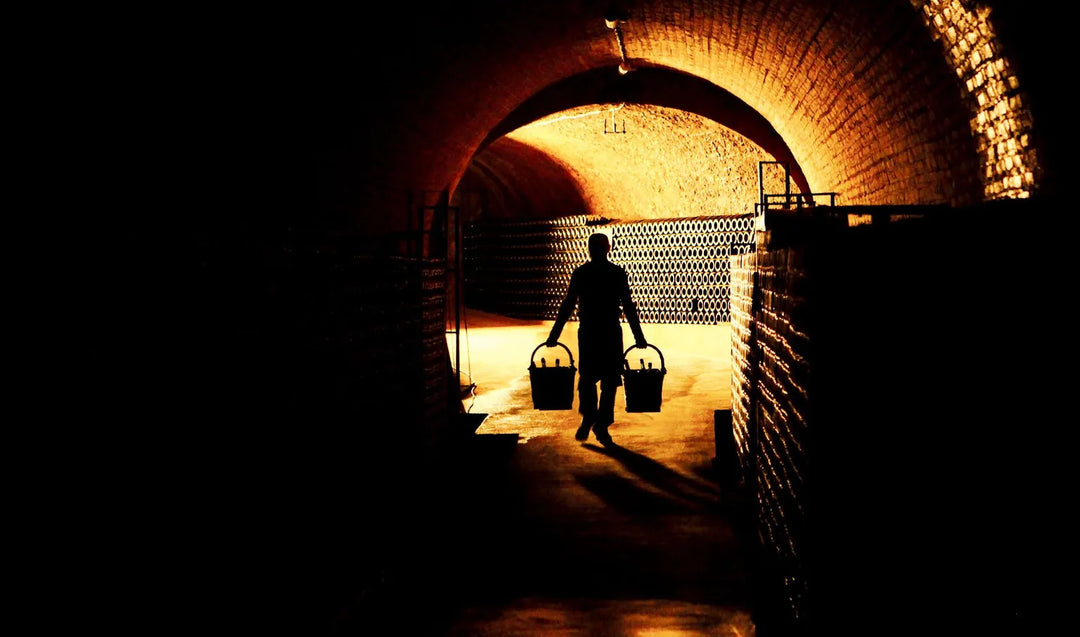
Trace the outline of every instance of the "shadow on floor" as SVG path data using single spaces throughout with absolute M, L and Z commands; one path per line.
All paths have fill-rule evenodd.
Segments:
M 584 442 L 583 447 L 614 459 L 639 479 L 661 491 L 673 503 L 680 503 L 678 508 L 685 510 L 700 510 L 714 507 L 719 503 L 720 491 L 715 485 L 688 477 L 653 459 L 613 442 L 602 446 Z M 629 513 L 648 499 L 629 501 L 629 507 L 622 507 Z M 646 489 L 635 485 L 633 490 L 638 493 L 647 493 Z

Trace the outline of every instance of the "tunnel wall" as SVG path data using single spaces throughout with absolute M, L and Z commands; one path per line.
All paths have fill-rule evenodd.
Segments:
M 587 241 L 590 233 L 602 231 L 612 239 L 611 261 L 625 267 L 642 324 L 716 324 L 730 320 L 730 287 L 729 256 L 753 250 L 752 217 L 746 215 L 684 218 L 622 222 L 580 214 L 546 221 L 472 225 L 465 230 L 463 244 L 466 302 L 470 307 L 523 319 L 554 320 L 574 269 L 589 260 Z
M 358 424 L 374 415 L 379 418 L 390 416 L 399 426 L 392 436 L 426 446 L 438 446 L 445 434 L 450 394 L 446 340 L 446 262 L 441 260 L 386 257 L 353 256 L 342 259 L 332 271 L 339 277 L 330 309 L 331 319 L 341 321 L 322 342 L 327 355 L 341 362 L 335 386 L 356 416 Z M 403 431 L 400 425 L 412 428 Z
M 731 258 L 732 281 L 731 290 L 731 311 L 730 330 L 731 334 L 732 416 L 733 435 L 736 449 L 740 479 L 746 483 L 755 473 L 752 467 L 754 443 L 751 437 L 750 412 L 753 408 L 751 401 L 751 390 L 755 385 L 756 361 L 754 307 L 755 278 L 757 255 L 756 251 Z
M 284 240 L 276 257 L 280 270 L 261 284 L 251 280 L 249 313 L 235 333 L 222 332 L 220 342 L 207 340 L 198 345 L 206 361 L 215 348 L 219 359 L 232 347 L 246 372 L 243 376 L 229 369 L 201 369 L 210 397 L 205 401 L 238 410 L 241 417 L 262 423 L 267 433 L 293 431 L 297 448 L 309 444 L 332 465 L 341 462 L 362 464 L 371 452 L 385 457 L 387 450 L 378 450 L 381 442 L 407 442 L 414 452 L 436 447 L 445 431 L 450 393 L 446 339 L 447 268 L 446 260 L 380 255 L 344 239 L 304 237 Z M 266 397 L 261 401 L 246 400 L 247 393 Z
M 1012 326 L 1040 298 L 1052 297 L 1065 271 L 1059 256 L 1043 252 L 1035 278 L 1024 260 L 1011 257 L 1022 244 L 1016 233 L 1037 210 L 1033 204 L 986 205 L 961 211 L 931 208 L 843 208 L 810 218 L 768 214 L 756 253 L 733 258 L 737 281 L 732 326 L 733 423 L 744 484 L 752 495 L 761 545 L 758 573 L 765 596 L 777 603 L 770 613 L 774 621 L 808 629 L 889 618 L 890 628 L 918 630 L 926 615 L 949 634 L 1025 629 L 1046 590 L 1035 574 L 1047 540 L 1040 530 L 1049 516 L 1039 426 L 1056 412 L 1044 400 L 1053 353 L 1027 346 Z M 873 221 L 849 228 L 848 213 Z

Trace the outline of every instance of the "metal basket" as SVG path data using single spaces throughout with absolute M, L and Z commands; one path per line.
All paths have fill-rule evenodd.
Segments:
M 639 369 L 632 369 L 625 357 L 636 346 L 632 346 L 624 352 L 624 366 L 623 375 L 624 393 L 627 412 L 635 413 L 640 412 L 660 412 L 662 403 L 663 381 L 667 371 L 662 352 L 652 344 L 646 345 L 655 350 L 660 357 L 660 369 L 653 368 L 651 362 L 647 368 L 643 360 Z
M 562 366 L 560 359 L 556 358 L 554 366 L 547 366 L 546 359 L 542 358 L 540 367 L 536 365 L 535 355 L 547 343 L 542 343 L 534 349 L 530 358 L 529 370 L 534 408 L 538 410 L 568 410 L 573 408 L 574 394 L 574 381 L 576 373 L 573 356 L 568 347 L 561 343 L 556 344 L 566 350 L 569 360 L 569 366 Z

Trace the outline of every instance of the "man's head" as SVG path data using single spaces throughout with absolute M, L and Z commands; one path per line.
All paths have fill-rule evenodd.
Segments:
M 610 248 L 610 241 L 606 234 L 597 232 L 590 235 L 588 241 L 588 248 L 591 259 L 595 260 L 602 259 L 606 259 Z

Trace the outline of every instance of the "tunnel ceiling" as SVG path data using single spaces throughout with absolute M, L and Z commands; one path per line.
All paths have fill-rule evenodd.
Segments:
M 1030 127 L 1025 97 L 992 27 L 992 12 L 975 3 L 910 0 L 775 0 L 771 2 L 668 0 L 621 3 L 628 20 L 619 27 L 627 60 L 638 70 L 667 69 L 698 78 L 728 92 L 766 120 L 791 152 L 812 191 L 836 191 L 844 204 L 970 203 L 994 197 L 1025 196 L 1038 177 L 1036 156 L 1025 131 Z M 342 83 L 329 91 L 327 112 L 345 118 L 346 131 L 324 126 L 324 133 L 338 137 L 326 146 L 321 192 L 360 226 L 393 224 L 405 192 L 432 193 L 457 188 L 474 156 L 524 103 L 550 87 L 575 76 L 619 65 L 621 52 L 615 32 L 605 24 L 606 3 L 577 0 L 555 0 L 542 3 L 480 1 L 415 10 L 392 5 L 383 20 L 407 30 L 405 42 L 326 35 L 331 50 L 317 80 Z M 353 22 L 339 21 L 328 30 L 356 28 Z
M 504 219 L 590 214 L 619 220 L 751 213 L 759 195 L 759 180 L 767 193 L 810 192 L 803 173 L 781 137 L 764 117 L 728 92 L 700 78 L 656 66 L 622 74 L 615 66 L 590 71 L 558 82 L 533 95 L 490 132 L 459 186 L 477 194 L 461 200 L 480 204 L 463 206 L 467 218 Z M 542 180 L 543 167 L 510 160 L 524 157 L 505 142 L 508 137 L 543 150 L 544 157 L 565 167 L 563 175 L 573 179 L 573 190 Z M 761 161 L 783 161 L 786 170 L 770 166 L 758 173 Z M 563 201 L 554 197 L 562 191 L 569 196 Z M 770 179 L 778 175 L 791 178 Z
M 499 222 L 587 214 L 623 221 L 659 218 L 749 214 L 758 198 L 759 162 L 775 159 L 751 140 L 714 121 L 692 113 L 653 105 L 595 104 L 562 111 L 516 129 L 479 152 L 460 183 L 459 190 L 479 192 L 482 207 L 463 206 L 471 221 Z M 770 165 L 763 173 L 769 192 L 783 192 L 782 171 Z

